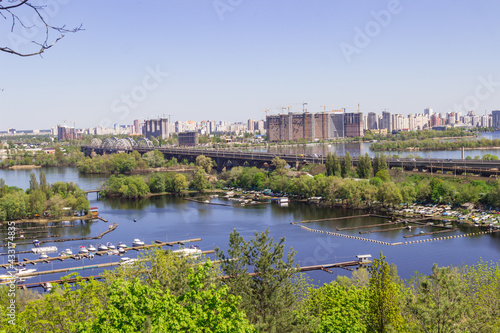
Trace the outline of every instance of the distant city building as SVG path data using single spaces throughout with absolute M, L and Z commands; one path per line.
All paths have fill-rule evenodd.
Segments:
M 134 119 L 134 134 L 140 134 L 142 132 L 140 126 L 140 120 L 136 119 L 135 121 Z
M 76 138 L 76 132 L 74 127 L 62 126 L 58 125 L 57 128 L 58 135 L 58 139 L 59 141 L 68 140 L 75 140 Z
M 427 108 L 424 109 L 424 115 L 429 116 L 427 117 L 431 117 L 434 113 L 432 108 L 427 107 Z
M 178 133 L 178 142 L 179 146 L 194 146 L 198 145 L 199 141 L 199 133 L 194 131 L 192 132 L 184 132 Z
M 498 129 L 500 129 L 500 110 L 494 110 L 496 111 L 492 111 L 492 120 L 491 127 Z
M 344 136 L 347 137 L 362 137 L 364 136 L 363 127 L 363 114 L 358 112 L 354 113 L 345 113 L 344 116 Z
M 378 129 L 378 117 L 376 113 L 374 112 L 369 112 L 367 118 L 367 129 L 370 130 L 374 130 Z
M 330 139 L 344 136 L 344 113 L 330 113 L 332 112 L 312 113 L 305 112 L 303 113 L 293 113 L 267 116 L 266 120 L 267 128 L 267 137 L 269 142 L 282 141 L 297 141 L 303 139 L 309 141 L 317 139 Z
M 391 113 L 386 111 L 383 111 L 381 120 L 379 124 L 379 128 L 382 129 L 387 129 L 388 133 L 392 132 L 393 127 L 392 124 L 392 120 Z
M 251 132 L 255 131 L 255 121 L 251 119 L 248 119 L 247 124 L 247 130 Z
M 169 123 L 168 118 L 161 118 L 158 119 L 145 120 L 143 128 L 143 135 L 148 139 L 152 136 L 156 138 L 167 139 L 169 138 Z

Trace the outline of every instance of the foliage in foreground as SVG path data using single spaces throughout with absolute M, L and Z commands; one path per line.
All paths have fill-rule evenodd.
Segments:
M 287 251 L 286 260 L 283 238 L 276 244 L 269 235 L 269 231 L 254 234 L 250 241 L 246 241 L 235 231 L 231 233 L 228 253 L 217 250 L 222 265 L 217 266 L 208 261 L 195 262 L 191 259 L 158 249 L 148 250 L 134 266 L 123 266 L 103 273 L 104 281 L 79 281 L 73 285 L 55 286 L 52 292 L 42 297 L 32 291 L 16 291 L 16 326 L 8 323 L 9 287 L 0 287 L 0 326 L 10 332 L 238 332 L 500 332 L 500 269 L 498 264 L 480 262 L 476 265 L 457 267 L 433 267 L 431 276 L 418 275 L 407 281 L 399 279 L 394 265 L 389 265 L 382 254 L 369 269 L 361 268 L 353 273 L 352 278 L 342 277 L 320 287 L 310 285 L 306 279 L 298 274 L 293 261 L 293 250 Z

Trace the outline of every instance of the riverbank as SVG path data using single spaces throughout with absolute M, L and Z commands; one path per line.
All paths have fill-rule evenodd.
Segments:
M 96 219 L 98 218 L 87 215 L 85 216 L 66 216 L 62 218 L 58 219 L 48 219 L 44 218 L 28 219 L 24 219 L 16 220 L 8 222 L 7 221 L 1 222 L 0 223 L 0 227 L 5 226 L 3 225 L 8 225 L 8 223 L 14 223 L 14 225 L 16 225 L 24 223 L 54 223 L 63 222 L 70 221 L 68 222 L 79 220 L 86 220 L 84 221 Z
M 39 165 L 16 165 L 8 167 L 8 169 L 16 170 L 17 169 L 30 169 L 41 168 L 41 166 Z

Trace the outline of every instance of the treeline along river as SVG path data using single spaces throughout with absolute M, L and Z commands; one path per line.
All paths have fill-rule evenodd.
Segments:
M 276 153 L 301 154 L 307 155 L 311 154 L 326 155 L 331 151 L 332 155 L 335 151 L 339 156 L 343 156 L 348 151 L 354 157 L 362 155 L 366 153 L 373 157 L 379 154 L 385 154 L 389 156 L 397 155 L 403 158 L 409 156 L 440 159 L 462 159 L 462 150 L 419 151 L 374 151 L 370 150 L 371 142 L 343 142 L 341 143 L 311 144 L 287 146 L 280 146 L 260 147 L 253 149 L 258 151 Z M 500 148 L 493 149 L 487 148 L 485 149 L 468 149 L 464 151 L 465 158 L 469 157 L 473 158 L 489 154 L 498 156 L 500 159 Z M 495 132 L 481 133 L 479 138 L 491 139 L 500 139 L 500 131 Z M 444 139 L 447 141 L 455 139 Z M 435 140 L 444 140 L 438 138 Z
M 111 242 L 116 245 L 120 240 L 130 246 L 134 238 L 138 238 L 149 244 L 155 240 L 172 241 L 194 238 L 203 238 L 198 244 L 202 250 L 213 250 L 216 246 L 227 250 L 230 231 L 235 229 L 248 240 L 256 229 L 260 232 L 268 228 L 275 240 L 286 236 L 286 245 L 297 251 L 296 262 L 304 266 L 355 260 L 357 254 L 370 254 L 377 258 L 381 250 L 390 262 L 396 264 L 401 277 L 410 278 L 415 271 L 429 275 L 433 262 L 442 265 L 476 264 L 480 259 L 497 261 L 500 257 L 500 233 L 458 238 L 407 245 L 386 246 L 382 244 L 312 232 L 289 222 L 366 214 L 366 212 L 318 206 L 314 204 L 291 204 L 287 207 L 279 207 L 273 204 L 234 207 L 199 203 L 172 196 L 160 196 L 139 200 L 98 199 L 94 192 L 88 196 L 92 207 L 98 207 L 100 215 L 107 219 L 108 223 L 99 220 L 67 222 L 58 225 L 75 225 L 71 227 L 50 228 L 50 234 L 63 238 L 95 236 L 108 229 L 109 224 L 118 223 L 118 228 L 104 236 L 102 240 L 76 241 L 53 243 L 41 233 L 38 240 L 49 240 L 42 246 L 57 246 L 59 251 L 69 248 L 76 254 L 79 246 Z M 303 224 L 309 228 L 392 243 L 409 241 L 403 235 L 431 231 L 431 226 L 408 231 L 404 229 L 378 233 L 359 234 L 360 229 L 337 231 L 337 228 L 385 223 L 386 219 L 374 217 L 364 217 L 351 219 L 314 222 Z M 79 174 L 76 168 L 44 168 L 49 183 L 57 181 L 75 182 L 84 190 L 97 189 L 106 178 Z M 92 260 L 79 260 L 54 261 L 48 264 L 39 264 L 34 267 L 39 271 L 94 264 L 121 260 L 118 256 L 97 256 Z M 16 186 L 24 189 L 29 187 L 29 177 L 31 170 L 0 170 L 0 177 L 10 186 Z M 316 283 L 328 282 L 340 275 L 350 274 L 347 270 L 337 269 L 334 274 L 318 271 L 308 273 Z M 479 232 L 479 228 L 461 225 L 457 231 L 439 235 L 416 237 L 410 240 L 425 239 Z M 28 279 L 26 283 L 54 280 L 65 274 L 39 276 Z M 103 269 L 92 269 L 78 272 L 85 276 L 99 274 Z M 19 245 L 15 250 L 24 251 L 31 249 L 33 245 Z M 19 258 L 38 259 L 35 254 L 20 254 Z M 136 251 L 129 251 L 125 256 L 136 257 Z M 7 263 L 7 256 L 0 256 L 0 263 Z M 219 198 L 211 202 L 230 203 Z M 1 233 L 2 239 L 6 237 L 5 226 Z M 395 228 L 394 224 L 380 228 Z M 39 176 L 40 169 L 34 169 L 35 173 Z

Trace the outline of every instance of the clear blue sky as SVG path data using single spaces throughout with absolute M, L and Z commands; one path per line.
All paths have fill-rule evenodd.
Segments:
M 70 27 L 82 24 L 85 31 L 68 35 L 42 57 L 22 58 L 0 52 L 0 131 L 12 127 L 19 129 L 48 128 L 57 124 L 76 122 L 77 127 L 91 127 L 108 123 L 131 124 L 133 120 L 170 114 L 173 120 L 215 120 L 242 121 L 265 118 L 264 109 L 269 108 L 271 114 L 281 111 L 277 107 L 292 105 L 297 112 L 302 107 L 294 103 L 308 102 L 308 111 L 318 112 L 322 104 L 355 112 L 359 103 L 362 112 L 381 112 L 384 108 L 394 113 L 420 113 L 429 105 L 437 112 L 451 111 L 456 104 L 468 104 L 481 114 L 500 108 L 499 23 L 500 3 L 480 1 L 322 1 L 221 0 L 217 1 L 86 1 L 52 0 L 61 3 L 49 20 L 53 25 L 64 24 Z M 382 11 L 390 12 L 379 24 L 372 13 Z M 135 93 L 135 97 L 126 104 L 124 96 Z M 157 70 L 161 72 L 155 79 L 148 73 Z M 363 41 L 357 31 L 370 34 Z M 485 87 L 480 78 L 494 82 Z M 3 26 L 3 44 L 8 29 Z

